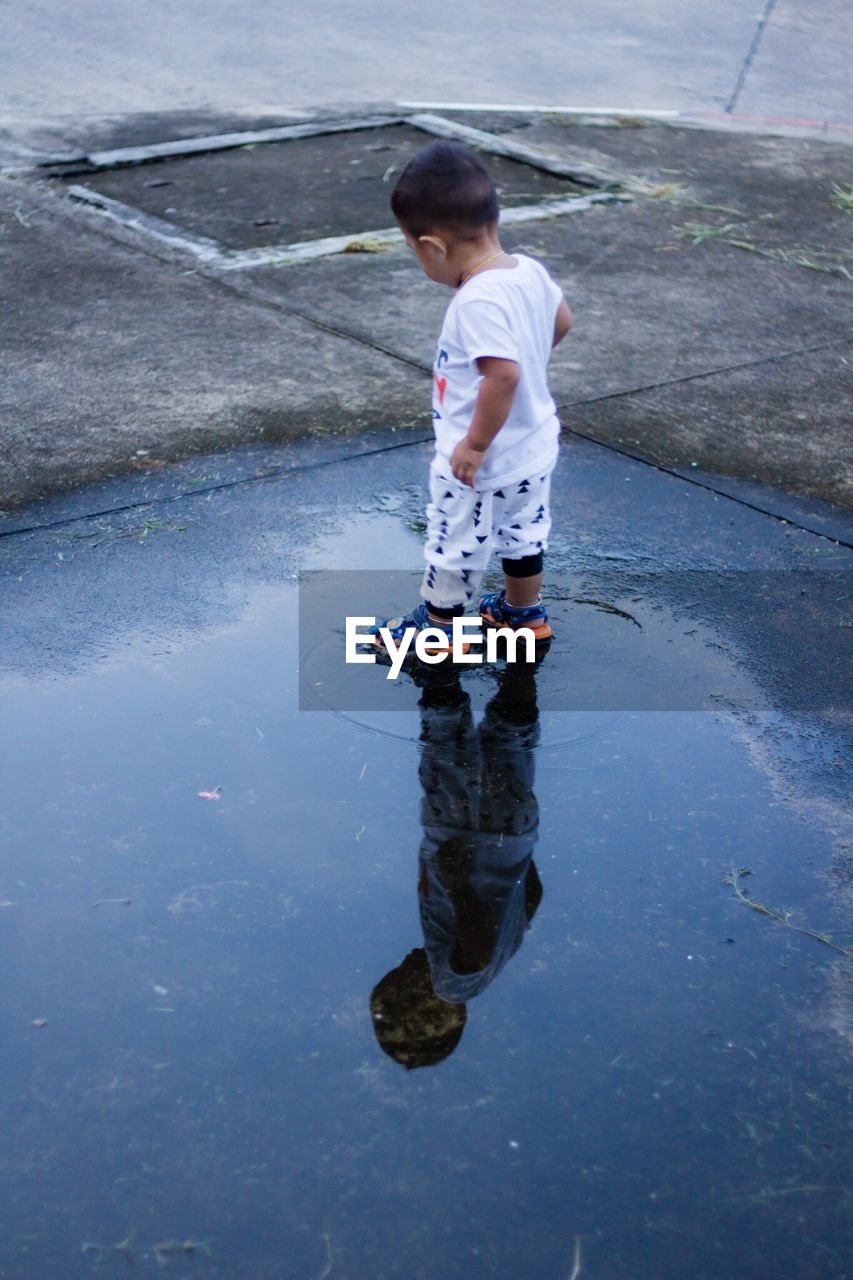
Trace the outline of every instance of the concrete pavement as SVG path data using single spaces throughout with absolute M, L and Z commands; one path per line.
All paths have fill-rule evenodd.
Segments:
M 0 54 L 0 114 L 7 126 L 35 137 L 61 123 L 66 128 L 114 114 L 171 110 L 245 110 L 256 114 L 333 103 L 421 100 L 662 109 L 853 123 L 849 91 L 850 7 L 841 0 L 760 0 L 754 5 L 687 0 L 675 6 L 655 0 L 609 0 L 592 8 L 577 1 L 528 5 L 523 14 L 504 0 L 469 0 L 451 12 L 421 12 L 380 0 L 356 8 L 339 0 L 322 0 L 308 7 L 264 1 L 238 9 L 230 0 L 174 5 L 158 0 L 142 9 L 87 0 L 71 9 L 55 0 L 35 6 L 7 5 Z
M 506 229 L 506 244 L 540 255 L 563 286 L 576 314 L 575 331 L 553 359 L 552 384 L 567 427 L 671 468 L 712 472 L 731 481 L 765 484 L 843 507 L 853 504 L 853 449 L 848 428 L 850 214 L 833 196 L 851 182 L 849 149 L 808 139 L 733 136 L 661 125 L 604 127 L 536 116 L 486 113 L 473 120 L 492 133 L 606 170 L 632 201 Z M 62 182 L 20 172 L 0 182 L 0 223 L 10 303 L 0 320 L 6 353 L 0 501 L 7 509 L 59 489 L 231 444 L 379 427 L 428 432 L 429 358 L 447 295 L 425 279 L 402 245 L 377 254 L 343 254 L 299 266 L 222 272 L 68 200 Z M 92 133 L 99 147 L 195 132 L 198 123 L 177 118 L 152 128 L 133 121 Z M 173 161 L 167 199 L 204 202 L 205 227 L 235 226 L 228 193 L 181 196 L 181 161 Z M 325 183 L 323 140 L 316 139 L 306 161 L 305 181 Z M 380 136 L 367 133 L 353 150 L 351 164 Z M 258 200 L 258 215 L 268 214 L 276 199 L 274 189 Z M 218 175 L 241 153 L 225 151 L 216 161 Z M 126 171 L 159 182 L 157 167 Z

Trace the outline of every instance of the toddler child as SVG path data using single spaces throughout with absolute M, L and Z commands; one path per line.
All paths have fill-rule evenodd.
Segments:
M 530 628 L 539 641 L 553 634 L 539 593 L 550 525 L 549 486 L 558 451 L 559 424 L 546 378 L 550 351 L 568 333 L 573 319 L 561 291 L 538 262 L 523 254 L 506 254 L 498 239 L 499 206 L 495 186 L 479 158 L 460 144 L 437 140 L 417 153 L 402 173 L 392 195 L 392 210 L 427 277 L 456 290 L 442 323 L 433 372 L 433 417 L 436 453 L 431 466 L 422 602 L 408 616 L 386 622 L 396 645 L 408 628 L 441 628 L 451 640 L 453 621 L 476 595 L 493 550 L 501 555 L 505 589 L 479 596 L 478 609 L 487 625 Z

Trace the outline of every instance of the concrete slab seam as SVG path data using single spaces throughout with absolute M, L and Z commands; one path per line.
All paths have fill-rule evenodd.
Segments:
M 853 550 L 853 542 L 849 542 L 822 531 L 804 525 L 788 516 L 783 516 L 778 513 L 718 488 L 687 473 L 670 467 L 608 441 L 604 441 L 580 431 L 563 425 L 563 432 L 576 436 L 588 442 L 610 450 L 632 461 L 648 466 L 661 473 L 672 477 L 780 522 L 816 537 L 822 538 L 838 546 Z
M 0 540 L 48 530 L 84 521 L 167 504 L 180 500 L 238 488 L 242 486 L 295 475 L 411 447 L 433 443 L 433 435 L 426 435 L 339 457 L 295 466 L 268 469 L 259 474 L 184 491 L 161 498 L 149 499 L 33 525 L 4 530 L 0 530 Z M 561 426 L 564 433 L 578 437 L 638 464 L 643 465 L 714 495 L 843 548 L 853 550 L 853 543 L 833 536 L 734 495 L 698 479 L 625 449 L 611 442 L 601 440 L 572 428 Z
M 738 78 L 725 110 L 728 114 L 733 110 L 741 93 L 759 47 L 763 33 L 775 5 L 776 0 L 765 0 L 765 7 L 758 19 L 757 26 L 750 45 L 741 67 Z
M 431 365 L 357 333 L 324 321 L 277 298 L 271 298 L 250 284 L 241 288 L 242 278 L 238 275 L 224 276 L 220 271 L 210 272 L 205 270 L 197 273 L 205 279 L 237 296 L 273 312 L 285 314 L 299 320 L 321 332 L 345 341 L 350 341 L 413 369 L 427 377 L 432 375 Z
M 843 337 L 785 352 L 757 357 L 748 360 L 680 376 L 619 391 L 605 393 L 599 396 L 589 397 L 580 401 L 568 402 L 558 407 L 560 411 L 597 403 L 608 400 L 628 397 L 689 382 L 713 377 L 728 373 L 831 349 L 837 346 L 848 346 L 853 341 L 853 337 Z
M 148 499 L 91 512 L 86 512 L 52 521 L 0 531 L 0 540 L 47 530 L 102 517 L 158 506 L 163 506 L 182 499 L 208 495 L 215 492 L 225 491 L 247 485 L 321 469 L 328 466 L 341 464 L 431 442 L 433 436 L 423 436 L 413 439 L 384 445 L 376 448 L 317 462 L 285 467 L 273 468 L 255 475 L 178 492 L 167 497 Z
M 245 283 L 239 272 L 225 276 L 220 270 L 209 269 L 211 263 L 217 260 L 220 248 L 216 245 L 216 254 L 198 253 L 194 270 L 182 274 L 193 274 L 257 306 L 290 316 L 321 332 L 345 341 L 350 341 L 410 367 L 429 377 L 432 366 L 359 334 L 323 321 L 277 298 L 273 299 L 261 292 L 250 283 Z M 86 232 L 98 236 L 105 235 L 130 252 L 142 251 L 168 266 L 173 266 L 181 260 L 166 250 L 177 249 L 172 224 L 162 221 L 162 234 L 139 238 L 136 234 L 138 228 L 132 224 L 137 212 L 115 200 L 114 205 L 129 210 L 133 218 L 129 221 L 121 217 L 109 215 L 86 199 L 67 201 L 51 192 L 29 191 L 29 198 L 39 208 L 51 214 L 71 218 L 79 207 L 94 215 L 106 214 L 102 219 L 86 222 Z M 90 192 L 97 200 L 106 202 L 109 198 Z
M 480 113 L 542 114 L 553 115 L 574 115 L 579 114 L 605 116 L 637 117 L 642 116 L 661 119 L 678 117 L 680 113 L 675 109 L 640 109 L 616 107 L 600 107 L 507 103 L 436 102 L 432 101 L 405 101 L 397 104 L 400 108 L 424 111 L 468 111 Z

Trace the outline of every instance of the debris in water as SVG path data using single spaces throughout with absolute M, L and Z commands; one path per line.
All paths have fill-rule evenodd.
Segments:
M 48 1024 L 48 1020 L 45 1018 L 37 1018 L 32 1021 L 31 1025 L 33 1028 L 40 1029 L 44 1027 Z
M 393 245 L 374 237 L 365 236 L 353 239 L 346 244 L 342 250 L 344 254 L 354 253 L 377 254 L 393 249 Z
M 222 787 L 220 786 L 210 790 L 201 790 L 197 792 L 198 797 L 207 800 L 217 800 L 221 798 L 222 791 Z
M 624 618 L 626 620 L 630 621 L 639 628 L 642 629 L 642 624 L 631 614 L 618 608 L 610 603 L 591 598 L 571 597 L 573 603 L 593 606 L 600 611 Z
M 846 956 L 853 956 L 853 948 L 844 947 L 836 943 L 827 935 L 791 923 L 790 917 L 792 913 L 774 910 L 750 899 L 739 883 L 740 880 L 752 874 L 750 869 L 746 867 L 736 868 L 732 863 L 731 872 L 721 875 L 722 883 L 732 886 L 738 899 L 749 908 L 772 919 L 776 923 L 784 925 L 819 941 Z
M 161 1263 L 170 1256 L 181 1255 L 192 1255 L 197 1251 L 202 1252 L 211 1257 L 210 1242 L 212 1237 L 205 1240 L 198 1240 L 190 1237 L 183 1240 L 168 1240 L 155 1245 L 154 1250 L 157 1260 Z
M 574 1253 L 572 1269 L 567 1280 L 578 1280 L 582 1272 L 582 1263 L 581 1240 L 580 1236 L 575 1236 L 574 1241 Z
M 83 1242 L 81 1252 L 85 1254 L 96 1253 L 101 1257 L 104 1253 L 115 1252 L 122 1253 L 130 1264 L 132 1260 L 128 1257 L 135 1234 L 135 1230 L 130 1230 L 124 1239 L 113 1245 L 90 1242 Z
M 321 1234 L 326 1246 L 326 1261 L 322 1269 L 316 1280 L 327 1280 L 331 1273 L 332 1269 L 332 1254 L 330 1236 L 325 1232 Z
M 114 904 L 127 906 L 131 905 L 131 898 L 109 898 L 97 900 L 93 905 L 95 907 L 99 907 L 103 905 L 109 905 Z

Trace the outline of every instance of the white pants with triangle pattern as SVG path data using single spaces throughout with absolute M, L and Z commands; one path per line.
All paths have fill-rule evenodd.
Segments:
M 424 551 L 427 566 L 421 585 L 421 596 L 435 606 L 446 608 L 469 603 L 479 591 L 481 581 L 493 552 L 506 559 L 520 559 L 546 551 L 551 523 L 549 504 L 550 482 L 553 465 L 543 473 L 538 472 L 493 491 L 481 491 L 462 485 L 454 478 L 447 465 L 434 463 L 430 472 L 430 501 L 427 508 L 427 532 Z

